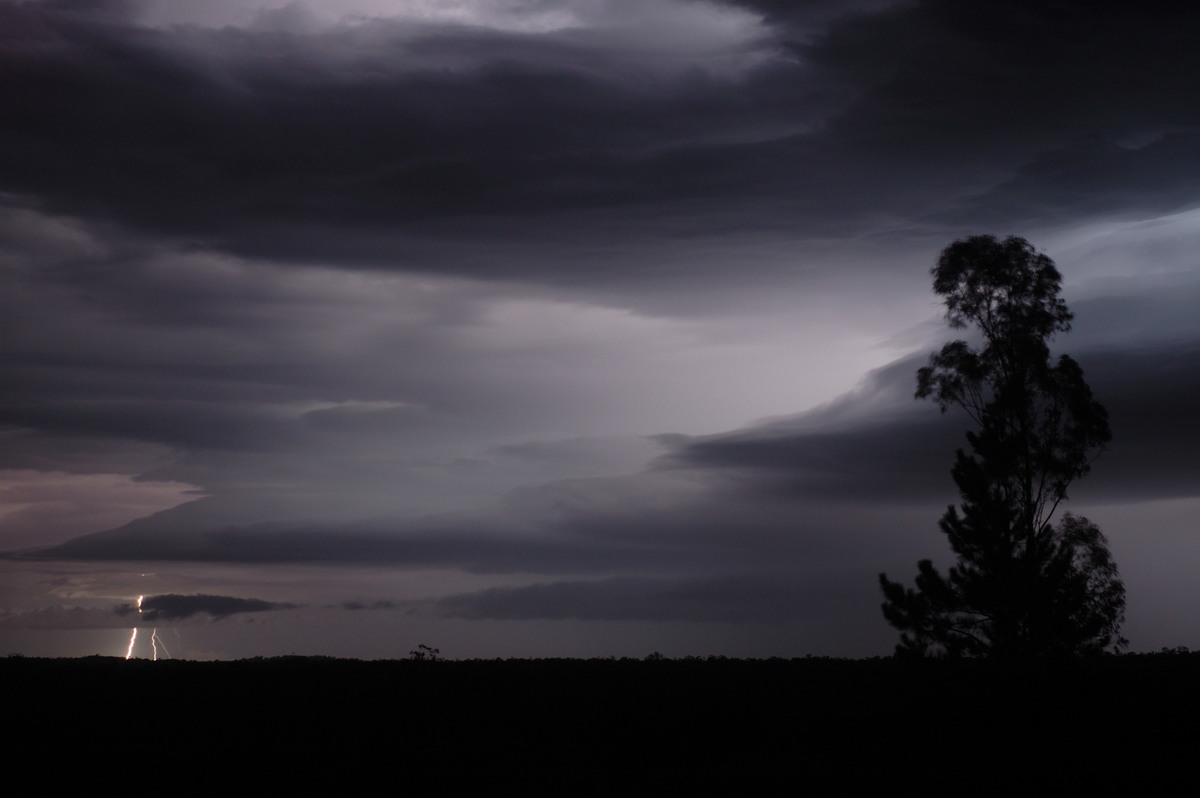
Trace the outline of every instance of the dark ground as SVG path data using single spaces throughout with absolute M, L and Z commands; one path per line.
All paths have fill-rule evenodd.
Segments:
M 1054 788 L 1109 793 L 1126 784 L 1150 795 L 1194 783 L 1200 752 L 1200 654 L 1164 653 L 1021 665 L 969 662 L 813 659 L 740 661 L 716 658 L 673 660 L 360 661 L 294 657 L 205 663 L 92 658 L 61 660 L 10 657 L 2 660 L 4 752 L 10 774 L 29 772 L 39 790 L 87 788 L 100 794 L 208 790 L 245 792 L 513 794 L 740 794 L 858 794 L 857 786 L 893 788 L 901 794 L 996 794 L 1014 788 L 1044 796 Z

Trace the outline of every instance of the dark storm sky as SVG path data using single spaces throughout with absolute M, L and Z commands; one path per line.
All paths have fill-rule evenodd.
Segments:
M 974 233 L 1024 236 L 1057 261 L 1077 324 L 1056 346 L 1076 357 L 1111 416 L 1115 440 L 1070 503 L 1106 531 L 1130 592 L 1126 633 L 1135 648 L 1200 644 L 1197 603 L 1200 358 L 1200 12 L 1169 2 L 702 2 L 690 0 L 359 0 L 308 2 L 44 0 L 0 3 L 0 549 L 20 552 L 0 562 L 0 647 L 31 653 L 124 653 L 133 600 L 144 593 L 184 657 L 301 653 L 395 657 L 426 641 L 451 656 L 729 653 L 735 655 L 886 654 L 894 637 L 879 613 L 875 574 L 909 575 L 919 557 L 947 558 L 935 520 L 956 495 L 948 471 L 968 421 L 912 399 L 914 372 L 946 337 L 928 271 L 943 246 Z

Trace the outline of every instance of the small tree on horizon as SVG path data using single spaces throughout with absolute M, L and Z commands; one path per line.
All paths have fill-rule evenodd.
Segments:
M 970 452 L 959 449 L 951 473 L 961 495 L 961 509 L 950 505 L 939 524 L 958 560 L 944 577 L 928 559 L 919 561 L 915 591 L 880 575 L 885 619 L 902 632 L 896 653 L 1013 657 L 1086 654 L 1119 647 L 1126 592 L 1101 531 L 1087 519 L 1066 513 L 1056 526 L 1052 521 L 1072 481 L 1084 475 L 1111 437 L 1105 409 L 1094 399 L 1078 364 L 1065 354 L 1052 363 L 1047 342 L 1057 333 L 1069 331 L 1072 315 L 1059 295 L 1061 276 L 1050 259 L 1019 237 L 976 236 L 948 245 L 932 270 L 934 291 L 945 299 L 947 323 L 953 328 L 974 328 L 982 338 L 978 350 L 962 340 L 946 344 L 917 374 L 916 398 L 933 398 L 944 412 L 954 406 L 964 409 L 978 429 L 967 433 Z

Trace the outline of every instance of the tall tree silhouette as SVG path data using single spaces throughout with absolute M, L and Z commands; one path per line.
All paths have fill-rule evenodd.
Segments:
M 979 349 L 961 340 L 948 343 L 917 374 L 916 398 L 933 398 L 943 410 L 963 408 L 978 428 L 966 435 L 971 451 L 959 450 L 951 474 L 961 494 L 961 510 L 950 505 L 939 524 L 958 560 L 944 577 L 929 560 L 919 561 L 915 591 L 880 575 L 886 619 L 902 633 L 897 653 L 1019 657 L 1090 653 L 1124 645 L 1120 633 L 1125 601 L 1124 587 L 1101 531 L 1086 519 L 1066 513 L 1055 527 L 1051 522 L 1073 480 L 1083 476 L 1111 436 L 1104 408 L 1094 399 L 1077 362 L 1065 355 L 1052 362 L 1047 342 L 1057 333 L 1068 331 L 1073 317 L 1059 294 L 1062 279 L 1053 262 L 1023 239 L 975 236 L 947 246 L 932 270 L 934 291 L 943 297 L 951 328 L 974 328 L 979 334 Z

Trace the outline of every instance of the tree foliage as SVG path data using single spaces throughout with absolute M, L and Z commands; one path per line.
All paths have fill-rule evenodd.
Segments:
M 979 347 L 960 340 L 946 344 L 917 375 L 917 398 L 932 398 L 942 409 L 963 408 L 977 427 L 967 434 L 970 451 L 959 450 L 951 473 L 961 495 L 961 507 L 950 506 L 939 523 L 957 559 L 944 577 L 928 559 L 919 562 L 915 591 L 880 575 L 886 619 L 902 632 L 897 652 L 1008 657 L 1089 653 L 1123 645 L 1119 632 L 1124 610 L 1124 588 L 1101 531 L 1085 518 L 1065 514 L 1056 526 L 1051 522 L 1073 481 L 1083 476 L 1111 437 L 1105 410 L 1093 397 L 1077 362 L 1064 355 L 1052 361 L 1048 343 L 1057 333 L 1069 331 L 1072 315 L 1059 295 L 1061 276 L 1051 260 L 1023 239 L 975 236 L 947 246 L 932 270 L 934 291 L 943 297 L 949 326 L 977 330 Z

